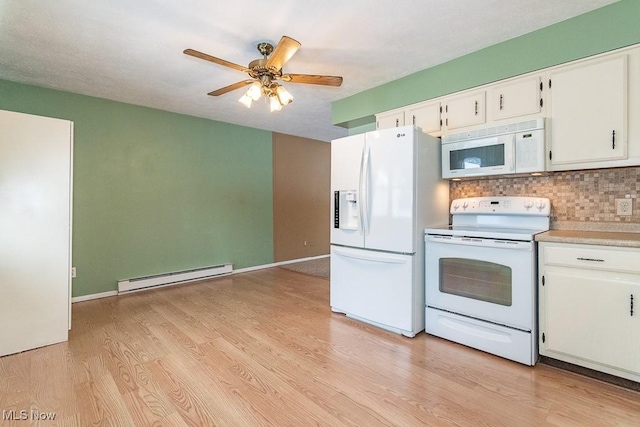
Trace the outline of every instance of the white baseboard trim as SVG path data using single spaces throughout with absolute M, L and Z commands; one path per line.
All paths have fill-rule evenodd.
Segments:
M 113 291 L 109 291 L 105 292 L 86 295 L 82 296 L 74 297 L 72 299 L 72 303 L 76 303 L 86 301 L 103 298 L 108 297 L 117 296 L 119 291 L 115 290 Z
M 221 277 L 264 269 L 276 267 L 284 265 L 330 257 L 330 254 L 317 256 L 290 260 L 274 263 L 255 266 L 234 270 L 233 272 L 215 277 Z M 118 296 L 118 290 L 104 292 L 75 297 L 72 298 L 72 303 L 76 303 L 86 301 L 114 296 Z M 167 286 L 159 286 L 156 288 L 166 287 Z
M 275 263 L 255 266 L 234 270 L 233 274 L 241 273 L 259 270 L 268 268 L 277 267 L 283 265 L 314 260 L 319 259 L 326 258 L 330 256 L 328 253 L 327 255 L 323 255 L 298 259 L 283 261 Z

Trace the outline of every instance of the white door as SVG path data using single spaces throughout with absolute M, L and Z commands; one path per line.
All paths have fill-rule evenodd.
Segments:
M 0 356 L 64 341 L 68 339 L 70 300 L 70 262 L 72 122 L 4 111 L 0 111 Z
M 422 329 L 425 325 L 414 325 L 415 310 L 414 298 L 425 300 L 418 295 L 414 295 L 413 268 L 414 256 L 332 246 L 331 251 L 331 262 L 330 303 L 333 311 L 342 312 L 373 324 L 411 336 Z M 424 305 L 420 304 L 420 314 Z
M 414 129 L 411 125 L 399 128 L 380 131 L 367 134 L 367 144 L 365 150 L 365 166 L 366 184 L 361 198 L 365 207 L 363 220 L 366 248 L 394 252 L 415 253 L 415 198 L 415 146 Z
M 331 243 L 335 244 L 358 247 L 364 247 L 364 236 L 363 231 L 360 225 L 355 228 L 336 228 L 335 212 L 335 191 L 347 191 L 355 193 L 358 213 L 361 208 L 361 202 L 360 188 L 362 179 L 361 170 L 364 160 L 365 134 L 359 134 L 335 140 L 333 140 L 331 144 Z

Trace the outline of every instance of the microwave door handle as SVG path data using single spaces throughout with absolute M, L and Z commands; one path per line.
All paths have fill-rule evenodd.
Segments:
M 515 172 L 516 170 L 516 146 L 515 137 L 514 139 L 512 135 L 512 139 L 510 143 L 511 150 L 509 150 L 509 152 L 507 162 L 509 168 L 509 172 Z

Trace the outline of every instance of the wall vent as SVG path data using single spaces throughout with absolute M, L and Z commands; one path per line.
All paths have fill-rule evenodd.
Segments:
M 485 138 L 512 133 L 522 132 L 531 130 L 542 129 L 544 128 L 544 118 L 540 118 L 527 121 L 508 124 L 493 127 L 477 129 L 475 130 L 453 134 L 443 135 L 441 139 L 442 143 L 449 143 L 469 140 Z

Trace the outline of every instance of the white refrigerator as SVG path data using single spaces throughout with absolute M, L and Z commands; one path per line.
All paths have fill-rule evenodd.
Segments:
M 331 142 L 331 191 L 332 201 L 330 301 L 332 310 L 358 320 L 410 337 L 423 330 L 425 325 L 424 242 L 424 231 L 426 227 L 447 225 L 449 221 L 449 184 L 441 179 L 440 156 L 440 140 L 425 134 L 412 125 L 345 137 Z

